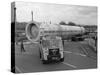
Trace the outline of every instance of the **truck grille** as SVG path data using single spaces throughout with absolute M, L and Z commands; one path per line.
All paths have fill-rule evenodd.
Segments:
M 59 53 L 59 49 L 49 49 L 49 55 L 58 55 Z

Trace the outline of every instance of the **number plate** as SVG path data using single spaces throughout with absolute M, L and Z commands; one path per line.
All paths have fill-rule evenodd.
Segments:
M 52 57 L 53 60 L 57 60 L 59 58 L 55 57 Z

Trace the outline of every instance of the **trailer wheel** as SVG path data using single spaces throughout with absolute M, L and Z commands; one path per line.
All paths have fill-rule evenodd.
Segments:
M 76 38 L 74 37 L 71 38 L 72 41 L 76 41 Z
M 78 41 L 84 41 L 84 38 L 78 38 Z

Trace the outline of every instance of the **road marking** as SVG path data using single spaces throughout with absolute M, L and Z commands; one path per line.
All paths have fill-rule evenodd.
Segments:
M 68 51 L 63 51 L 66 53 L 71 53 L 76 55 L 80 55 L 81 56 L 86 57 L 86 55 L 80 53 L 76 53 Z
M 73 52 L 67 51 L 63 51 L 67 53 L 71 53 Z
M 94 56 L 90 56 L 87 50 L 91 48 L 87 47 L 86 48 L 81 46 L 80 46 L 82 50 L 86 55 L 86 56 L 91 57 L 94 59 L 95 57 Z
M 64 64 L 73 68 L 78 68 L 76 66 L 65 62 L 61 62 Z
M 34 55 L 34 53 L 26 52 L 18 52 L 14 54 L 18 55 Z
M 22 72 L 16 65 L 15 68 L 19 73 L 23 73 Z
M 87 55 L 88 55 L 88 53 L 85 48 L 80 45 L 82 51 Z
M 86 55 L 78 53 L 74 53 L 77 55 L 83 56 L 86 57 Z

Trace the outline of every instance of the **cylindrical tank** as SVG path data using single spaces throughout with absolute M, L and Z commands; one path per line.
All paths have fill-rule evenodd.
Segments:
M 70 36 L 81 34 L 83 34 L 85 32 L 85 28 L 79 26 L 75 26 L 63 25 L 49 24 L 42 24 L 40 25 L 36 22 L 29 22 L 31 23 L 27 24 L 26 29 L 26 35 L 28 39 L 32 42 L 34 42 L 38 40 L 39 40 L 40 36 L 50 35 L 61 36 L 63 39 L 63 36 L 69 37 Z
M 62 34 L 64 31 L 66 36 L 67 34 L 70 35 L 71 35 L 84 34 L 85 32 L 85 28 L 84 27 L 74 26 L 66 26 L 62 25 L 61 28 Z

